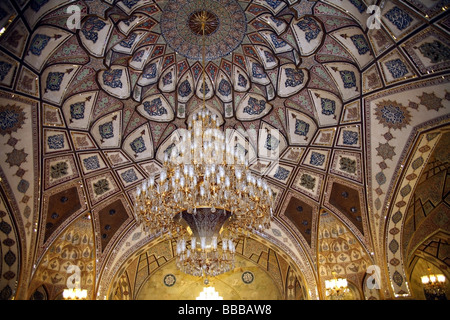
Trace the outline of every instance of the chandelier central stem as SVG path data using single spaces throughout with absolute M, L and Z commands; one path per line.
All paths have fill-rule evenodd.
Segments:
M 202 64 L 203 82 L 202 86 L 203 94 L 203 108 L 207 109 L 206 108 L 206 80 L 206 70 L 205 72 L 206 64 L 206 47 L 205 34 L 207 19 L 206 13 L 204 10 L 202 13 L 202 18 L 201 22 L 202 28 Z

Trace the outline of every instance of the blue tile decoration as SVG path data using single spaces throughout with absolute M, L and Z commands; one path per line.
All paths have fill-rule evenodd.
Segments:
M 130 146 L 135 153 L 141 153 L 147 150 L 145 143 L 145 142 L 142 136 L 139 136 L 130 143 Z
M 339 71 L 339 72 L 345 88 L 349 89 L 350 88 L 356 87 L 356 77 L 353 71 L 343 70 L 345 71 Z
M 299 69 L 287 68 L 285 70 L 286 77 L 285 86 L 288 87 L 294 87 L 298 86 L 302 84 L 304 80 L 304 75 L 303 70 Z
M 276 138 L 274 137 L 269 133 L 267 136 L 265 144 L 265 148 L 271 151 L 276 149 L 279 145 L 280 141 Z
M 138 180 L 138 178 L 134 169 L 132 168 L 125 171 L 120 174 L 123 180 L 127 183 L 131 183 L 137 180 Z
M 133 16 L 128 19 L 124 21 L 122 21 L 125 25 L 129 27 L 133 21 L 134 22 L 137 18 L 137 16 Z
M 114 133 L 113 122 L 112 121 L 99 125 L 99 133 L 103 140 L 104 139 L 109 139 L 113 137 L 114 137 Z
M 359 137 L 358 133 L 353 131 L 344 130 L 343 133 L 343 144 L 348 145 L 354 145 L 358 143 Z
M 327 115 L 331 115 L 335 114 L 336 106 L 336 102 L 333 100 L 326 98 L 321 98 L 321 102 L 322 114 Z
M 30 184 L 27 180 L 21 179 L 17 187 L 17 190 L 22 193 L 26 193 L 26 192 L 28 189 L 30 185 Z
M 86 20 L 81 29 L 81 31 L 86 38 L 86 39 L 90 40 L 94 43 L 96 43 L 98 39 L 98 32 L 102 30 L 106 25 L 107 24 L 95 16 L 91 16 Z
M 162 104 L 162 100 L 158 97 L 150 101 L 145 101 L 143 105 L 144 105 L 144 110 L 151 116 L 160 116 L 168 113 L 166 109 Z
M 180 84 L 178 89 L 178 93 L 181 97 L 185 97 L 189 96 L 192 92 L 192 89 L 190 84 L 188 80 L 186 79 Z
M 142 75 L 143 78 L 146 79 L 153 79 L 156 77 L 157 73 L 157 67 L 156 63 L 152 63 L 146 67 Z
M 387 12 L 384 16 L 400 30 L 403 30 L 410 26 L 410 25 L 413 20 L 410 15 L 395 5 L 394 7 Z
M 75 120 L 84 119 L 85 106 L 85 102 L 76 102 L 78 103 L 71 104 L 70 107 L 70 114 L 72 119 L 77 119 Z
M 350 37 L 350 38 L 357 49 L 359 54 L 362 55 L 370 51 L 369 45 L 368 44 L 364 36 L 360 34 L 358 34 Z
M 275 178 L 282 181 L 286 180 L 290 173 L 290 171 L 280 166 L 279 166 L 275 174 L 274 173 L 274 178 Z
M 237 81 L 238 86 L 243 87 L 241 88 L 245 88 L 247 85 L 248 81 L 243 75 L 239 74 L 238 77 L 238 83 Z
M 47 142 L 49 149 L 56 149 L 54 150 L 63 149 L 64 147 L 64 134 L 56 134 L 58 135 L 53 135 L 48 137 L 47 140 Z
M 33 54 L 39 56 L 40 56 L 42 51 L 47 45 L 51 38 L 51 37 L 48 36 L 44 34 L 36 34 L 31 41 L 30 47 L 29 51 Z
M 133 56 L 132 61 L 135 62 L 142 62 L 142 59 L 145 53 L 145 50 L 141 50 L 139 51 Z
M 325 155 L 317 152 L 312 151 L 310 159 L 310 164 L 316 166 L 322 166 L 324 163 L 325 159 Z
M 137 4 L 140 0 L 124 0 L 122 1 L 125 6 L 130 9 Z
M 270 36 L 270 38 L 275 48 L 282 48 L 286 46 L 287 44 L 284 40 L 277 37 L 275 33 L 272 33 Z
M 403 63 L 401 59 L 396 59 L 388 61 L 385 64 L 387 68 L 393 77 L 393 78 L 398 79 L 405 76 L 407 73 L 408 75 L 408 70 L 404 63 Z
M 112 70 L 108 70 L 104 71 L 102 78 L 103 78 L 103 83 L 107 86 L 111 87 L 112 88 L 122 88 L 122 83 L 120 79 L 122 75 L 123 71 L 122 69 L 114 69 Z
M 206 95 L 210 92 L 210 89 L 207 83 L 205 82 L 204 81 L 200 87 L 199 86 L 199 91 L 203 96 L 203 94 Z M 205 91 L 204 89 L 205 87 Z
M 274 9 L 276 9 L 279 5 L 283 3 L 282 1 L 276 0 L 265 0 L 265 1 L 268 5 Z
M 60 90 L 60 86 L 63 80 L 65 73 L 61 72 L 50 72 L 47 77 L 46 82 L 46 89 L 53 91 L 58 91 Z
M 173 151 L 175 150 L 176 153 L 176 145 L 173 141 L 164 151 L 164 153 L 168 155 L 170 157 Z
M 301 136 L 307 136 L 307 135 L 309 131 L 310 125 L 304 121 L 296 118 L 295 129 L 294 133 Z
M 313 18 L 309 17 L 306 17 L 296 24 L 301 30 L 305 32 L 305 37 L 308 43 L 317 38 L 321 31 L 321 29 L 319 25 Z
M 432 63 L 437 63 L 444 62 L 450 60 L 450 48 L 442 43 L 442 42 L 436 40 L 434 41 L 421 44 L 419 47 L 420 52 L 427 58 L 431 60 Z
M 172 81 L 173 75 L 172 77 L 172 72 L 168 72 L 167 74 L 163 76 L 162 81 L 164 86 L 171 84 L 172 84 L 173 79 Z
M 282 25 L 283 23 L 283 21 L 276 18 L 272 16 L 270 16 L 270 20 L 275 23 L 276 27 L 278 27 Z
M 86 170 L 92 170 L 99 169 L 100 167 L 100 163 L 97 155 L 94 155 L 83 159 L 83 164 Z
M 132 33 L 129 38 L 125 39 L 120 42 L 120 46 L 124 47 L 125 48 L 130 48 L 134 45 L 133 44 L 137 37 L 137 35 L 136 33 Z
M 252 65 L 252 76 L 257 79 L 260 79 L 267 78 L 267 76 L 262 65 L 260 63 L 254 62 Z
M 377 182 L 379 185 L 383 185 L 387 181 L 386 177 L 382 171 L 378 172 L 380 173 L 377 173 L 375 177 Z
M 405 115 L 402 109 L 398 106 L 391 104 L 386 104 L 380 109 L 381 116 L 385 124 L 386 123 L 392 125 L 397 125 L 402 124 L 405 120 Z
M 360 13 L 362 13 L 366 11 L 367 10 L 367 6 L 365 4 L 362 0 L 349 0 L 350 2 L 351 3 L 357 8 Z
M 264 53 L 265 58 L 267 63 L 271 63 L 276 62 L 276 60 L 274 56 L 271 52 L 265 50 Z
M 244 106 L 243 112 L 246 113 L 250 115 L 258 115 L 262 113 L 265 110 L 266 106 L 266 102 L 263 100 L 257 100 L 256 98 L 252 97 L 250 97 L 248 101 L 248 104 L 245 108 Z
M 231 86 L 230 82 L 225 79 L 222 79 L 219 83 L 218 88 L 218 92 L 223 96 L 227 96 L 231 94 Z
M 21 108 L 15 105 L 0 105 L 0 135 L 4 136 L 13 132 L 17 132 L 18 129 L 24 124 L 25 114 Z

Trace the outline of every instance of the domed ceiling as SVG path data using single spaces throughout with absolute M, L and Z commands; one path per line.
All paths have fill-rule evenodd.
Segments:
M 442 135 L 450 115 L 449 67 L 450 63 L 448 1 L 373 1 L 376 7 L 361 0 L 286 1 L 272 0 L 183 0 L 179 1 L 125 0 L 82 1 L 54 0 L 17 0 L 0 2 L 0 25 L 7 28 L 0 38 L 0 171 L 2 191 L 1 230 L 10 241 L 2 242 L 3 272 L 9 272 L 2 290 L 5 297 L 24 292 L 50 248 L 62 241 L 65 230 L 77 223 L 77 230 L 84 226 L 85 246 L 92 261 L 86 264 L 95 269 L 94 291 L 102 298 L 121 264 L 137 250 L 153 239 L 136 226 L 133 214 L 133 194 L 138 184 L 159 171 L 165 153 L 176 145 L 190 115 L 201 106 L 204 93 L 208 108 L 220 117 L 231 144 L 246 151 L 252 172 L 265 177 L 276 195 L 274 221 L 271 229 L 260 235 L 292 257 L 310 289 L 318 286 L 320 260 L 323 256 L 323 232 L 334 218 L 319 230 L 320 216 L 324 211 L 331 213 L 350 233 L 364 258 L 364 265 L 377 264 L 389 271 L 383 279 L 384 297 L 407 296 L 411 294 L 406 281 L 401 251 L 394 248 L 401 237 L 387 231 L 386 222 L 396 225 L 391 206 L 393 195 L 406 201 L 409 193 L 396 194 L 396 186 L 419 139 L 424 155 L 411 169 L 417 176 L 426 160 L 425 146 L 432 150 Z M 192 19 L 195 13 L 205 9 L 212 24 L 206 35 L 206 86 L 202 86 L 202 36 Z M 318 298 L 318 292 L 311 289 L 310 298 Z

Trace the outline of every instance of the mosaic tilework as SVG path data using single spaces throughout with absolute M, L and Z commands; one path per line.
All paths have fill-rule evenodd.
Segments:
M 16 96 L 0 97 L 0 144 L 4 149 L 1 170 L 5 194 L 9 194 L 24 250 L 31 250 L 35 209 L 36 179 L 41 176 L 42 195 L 45 200 L 63 186 L 82 186 L 80 202 L 97 210 L 113 203 L 121 192 L 131 204 L 134 186 L 144 178 L 159 172 L 161 156 L 171 147 L 176 130 L 184 128 L 193 111 L 200 106 L 203 93 L 207 95 L 208 107 L 220 116 L 224 128 L 255 130 L 247 137 L 252 146 L 244 150 L 251 155 L 250 170 L 266 176 L 276 194 L 275 216 L 286 205 L 288 192 L 294 190 L 315 204 L 330 201 L 323 192 L 330 192 L 330 177 L 367 189 L 369 215 L 356 223 L 369 223 L 373 233 L 375 257 L 385 250 L 395 250 L 396 244 L 384 244 L 383 220 L 389 213 L 386 209 L 405 155 L 413 144 L 413 136 L 422 126 L 444 125 L 448 108 L 449 94 L 445 88 L 448 70 L 446 19 L 438 17 L 439 4 L 426 6 L 417 0 L 387 1 L 381 12 L 381 29 L 365 30 L 367 3 L 358 0 L 296 1 L 222 1 L 223 7 L 210 8 L 219 18 L 220 28 L 228 28 L 226 32 L 217 32 L 208 37 L 206 81 L 203 86 L 198 35 L 189 34 L 190 43 L 180 41 L 180 33 L 170 26 L 183 26 L 183 32 L 190 30 L 177 19 L 167 19 L 171 14 L 164 7 L 176 6 L 178 15 L 200 8 L 201 0 L 186 9 L 182 2 L 157 5 L 154 1 L 76 2 L 81 8 L 81 28 L 74 30 L 66 26 L 68 1 L 33 1 L 29 4 L 21 0 L 16 5 L 0 4 L 0 23 L 12 13 L 16 16 L 0 40 L 0 85 Z M 269 231 L 267 237 L 291 253 L 311 287 L 304 288 L 314 293 L 315 281 L 309 262 L 317 265 L 316 252 L 304 251 L 303 245 L 315 247 L 317 240 L 314 230 L 308 236 L 309 222 L 297 221 L 304 234 L 286 235 L 287 221 L 275 226 L 276 232 Z M 108 245 L 113 237 L 120 238 L 122 230 L 106 223 L 101 226 L 93 226 L 101 244 L 97 273 L 104 272 L 103 266 L 122 260 L 129 250 L 145 243 L 145 238 L 134 225 L 116 247 Z M 407 279 L 399 266 L 386 281 L 383 296 L 390 298 L 390 282 Z M 54 225 L 43 231 L 56 237 L 61 234 L 55 223 L 59 218 L 49 213 L 48 222 Z M 32 260 L 21 262 L 26 273 L 31 274 Z M 38 296 L 43 295 L 42 286 L 31 289 Z M 59 225 L 67 227 L 74 217 L 70 216 Z M 21 94 L 34 98 L 16 102 Z M 235 147 L 243 149 L 245 140 L 240 139 Z M 424 26 L 435 18 L 438 26 Z M 37 260 L 46 253 L 40 247 Z M 291 287 L 290 296 L 298 296 Z M 280 135 L 273 134 L 272 129 L 279 130 Z M 398 242 L 397 254 L 401 249 L 402 243 Z M 33 136 L 27 142 L 22 136 Z

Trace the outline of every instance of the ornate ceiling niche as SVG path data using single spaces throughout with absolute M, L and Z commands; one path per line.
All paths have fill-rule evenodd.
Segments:
M 317 232 L 317 218 L 319 210 L 319 206 L 308 198 L 299 194 L 289 193 L 285 199 L 284 204 L 281 210 L 283 213 L 278 216 L 279 218 L 286 226 L 301 242 L 306 250 L 314 257 L 316 243 L 312 240 L 316 238 Z
M 385 250 L 390 283 L 395 297 L 409 297 L 411 293 L 406 272 L 408 257 L 424 239 L 440 228 L 448 233 L 448 207 L 442 199 L 443 187 L 443 180 L 435 185 L 430 184 L 428 189 L 423 189 L 427 182 L 422 174 L 428 174 L 431 181 L 441 178 L 438 171 L 432 177 L 431 172 L 435 158 L 431 156 L 433 152 L 437 155 L 441 153 L 444 157 L 448 158 L 448 153 L 435 149 L 442 140 L 441 146 L 447 146 L 448 142 L 448 126 L 423 133 L 418 138 L 412 153 L 403 168 L 401 178 L 396 187 L 396 191 L 392 198 L 392 204 L 385 218 L 387 221 Z M 420 204 L 416 214 L 413 206 Z M 434 194 L 431 195 L 430 191 L 434 189 Z M 445 165 L 442 169 L 446 172 Z M 421 199 L 426 202 L 421 203 Z
M 414 300 L 426 300 L 426 296 L 423 289 L 423 285 L 421 281 L 421 277 L 430 273 L 435 274 L 443 274 L 448 279 L 449 274 L 447 265 L 429 255 L 417 250 L 413 257 L 413 260 L 409 263 L 408 270 L 408 276 L 412 295 Z M 445 247 L 448 246 L 448 235 L 444 236 L 441 234 L 433 237 L 424 242 L 423 246 L 426 247 L 430 245 L 432 246 L 438 246 L 438 248 L 444 248 L 441 250 L 446 250 Z M 450 293 L 449 286 L 446 286 L 445 291 L 447 297 Z M 432 249 L 436 251 L 436 248 Z
M 97 296 L 101 299 L 106 299 L 110 297 L 112 285 L 116 286 L 119 276 L 132 261 L 150 247 L 166 240 L 152 236 L 143 232 L 141 228 L 130 228 L 121 238 L 120 242 L 116 244 L 114 251 L 116 254 L 109 257 L 104 267 L 104 272 L 102 276 L 99 280 Z M 295 270 L 295 274 L 298 279 L 304 279 L 299 283 L 306 283 L 307 295 L 302 294 L 303 297 L 308 297 L 308 299 L 317 299 L 316 281 L 312 266 L 309 262 L 310 258 L 304 251 L 295 241 L 290 233 L 285 231 L 285 227 L 279 223 L 275 222 L 270 232 L 254 236 L 257 243 L 261 242 L 271 249 L 287 261 L 291 261 L 291 270 Z M 241 243 L 237 247 L 242 248 Z M 294 294 L 291 290 L 289 294 Z
M 374 59 L 369 43 L 364 33 L 361 29 L 353 27 L 349 27 L 340 29 L 332 33 L 331 36 L 342 44 L 353 58 L 353 61 L 357 63 L 360 69 L 363 69 L 369 65 Z
M 45 253 L 40 260 L 39 264 L 35 271 L 29 287 L 29 293 L 32 299 L 59 300 L 63 300 L 62 293 L 79 273 L 81 288 L 88 290 L 88 297 L 94 298 L 95 288 L 95 262 L 96 260 L 94 231 L 91 216 L 89 213 L 79 217 L 66 226 L 65 230 L 58 235 L 48 247 Z
M 362 285 L 365 278 L 368 266 L 373 264 L 372 258 L 368 254 L 354 234 L 337 218 L 330 212 L 322 210 L 318 218 L 318 242 L 317 246 L 318 262 L 318 271 L 322 295 L 325 299 L 325 281 L 334 278 L 332 272 L 336 272 L 336 277 L 341 278 L 346 278 L 350 284 L 357 288 L 360 295 L 363 295 L 363 289 Z M 370 297 L 364 297 L 366 300 Z
M 129 226 L 132 221 L 131 208 L 126 199 L 123 195 L 117 195 L 109 201 L 101 204 L 92 209 L 92 213 L 96 237 L 96 255 L 98 259 L 96 271 L 97 280 L 100 275 L 104 264 L 105 264 L 107 255 L 111 252 L 115 243 Z
M 449 144 L 450 140 L 450 133 L 447 131 L 442 134 L 423 168 L 422 172 L 418 178 L 416 186 L 406 185 L 399 191 L 404 194 L 413 193 L 408 205 L 402 230 L 398 229 L 390 229 L 391 233 L 402 233 L 402 247 L 399 248 L 405 261 L 405 268 L 412 295 L 416 298 L 425 299 L 422 292 L 417 289 L 421 287 L 420 277 L 427 272 L 425 267 L 421 275 L 416 269 L 418 265 L 427 264 L 439 268 L 444 274 L 449 275 L 450 260 L 448 262 L 448 252 L 450 228 L 449 219 L 450 214 L 448 196 L 449 192 L 448 173 L 450 166 Z
M 310 89 L 308 91 L 314 104 L 315 108 L 314 112 L 315 116 L 315 119 L 318 119 L 318 122 L 321 127 L 335 125 L 338 123 L 341 112 L 342 107 L 342 103 L 341 99 L 337 96 L 331 93 L 324 90 L 316 90 Z
M 58 28 L 53 27 L 49 26 L 42 26 L 35 30 L 35 31 L 31 36 L 31 41 L 29 45 L 28 50 L 23 60 L 37 72 L 41 72 L 45 64 L 54 51 L 56 51 L 72 34 Z
M 450 132 L 443 133 L 428 160 L 415 187 L 413 196 L 408 207 L 403 228 L 403 255 L 410 262 L 412 253 L 424 239 L 429 237 L 438 230 L 449 233 L 450 229 L 445 217 L 449 215 L 449 178 L 448 178 L 450 167 Z M 409 191 L 410 187 L 407 186 L 402 190 L 404 194 Z M 446 260 L 441 255 L 440 259 Z
M 368 218 L 367 215 L 365 198 L 362 186 L 357 185 L 348 181 L 329 176 L 325 190 L 325 194 L 323 202 L 323 206 L 335 214 L 358 239 L 367 252 L 372 252 L 372 247 L 369 234 Z
M 332 62 L 323 64 L 329 74 L 330 79 L 333 80 L 339 91 L 341 98 L 344 103 L 349 101 L 360 96 L 362 91 L 360 84 L 360 78 L 361 74 L 358 68 L 354 65 L 350 63 L 343 63 Z
M 60 185 L 45 192 L 43 199 L 43 210 L 42 223 L 40 226 L 40 245 L 39 255 L 42 255 L 45 251 L 49 244 L 53 242 L 63 230 L 83 212 L 87 209 L 87 205 L 83 191 L 83 187 L 79 179 L 74 181 Z
M 157 296 L 142 298 L 143 299 L 169 299 L 171 294 L 182 294 L 184 284 L 190 283 L 191 289 L 194 281 L 200 283 L 196 285 L 203 286 L 203 279 L 186 277 L 170 266 L 175 263 L 173 253 L 175 242 L 166 240 L 143 248 L 127 260 L 116 277 L 109 290 L 110 298 L 121 299 L 138 299 L 154 286 L 159 287 Z M 303 300 L 307 294 L 302 278 L 298 276 L 298 272 L 292 266 L 289 256 L 267 246 L 270 244 L 249 238 L 244 241 L 240 240 L 236 247 L 238 256 L 237 267 L 234 271 L 226 275 L 215 277 L 209 280 L 215 283 L 227 283 L 234 286 L 244 285 L 244 289 L 260 290 L 251 287 L 259 287 L 265 283 L 274 289 L 278 298 L 285 299 L 288 294 L 288 282 L 298 282 L 296 296 Z M 256 291 L 245 298 L 262 299 Z M 225 289 L 224 293 L 236 295 L 239 290 L 232 293 Z M 190 297 L 186 299 L 195 299 L 195 297 Z M 261 279 L 266 279 L 262 284 Z

